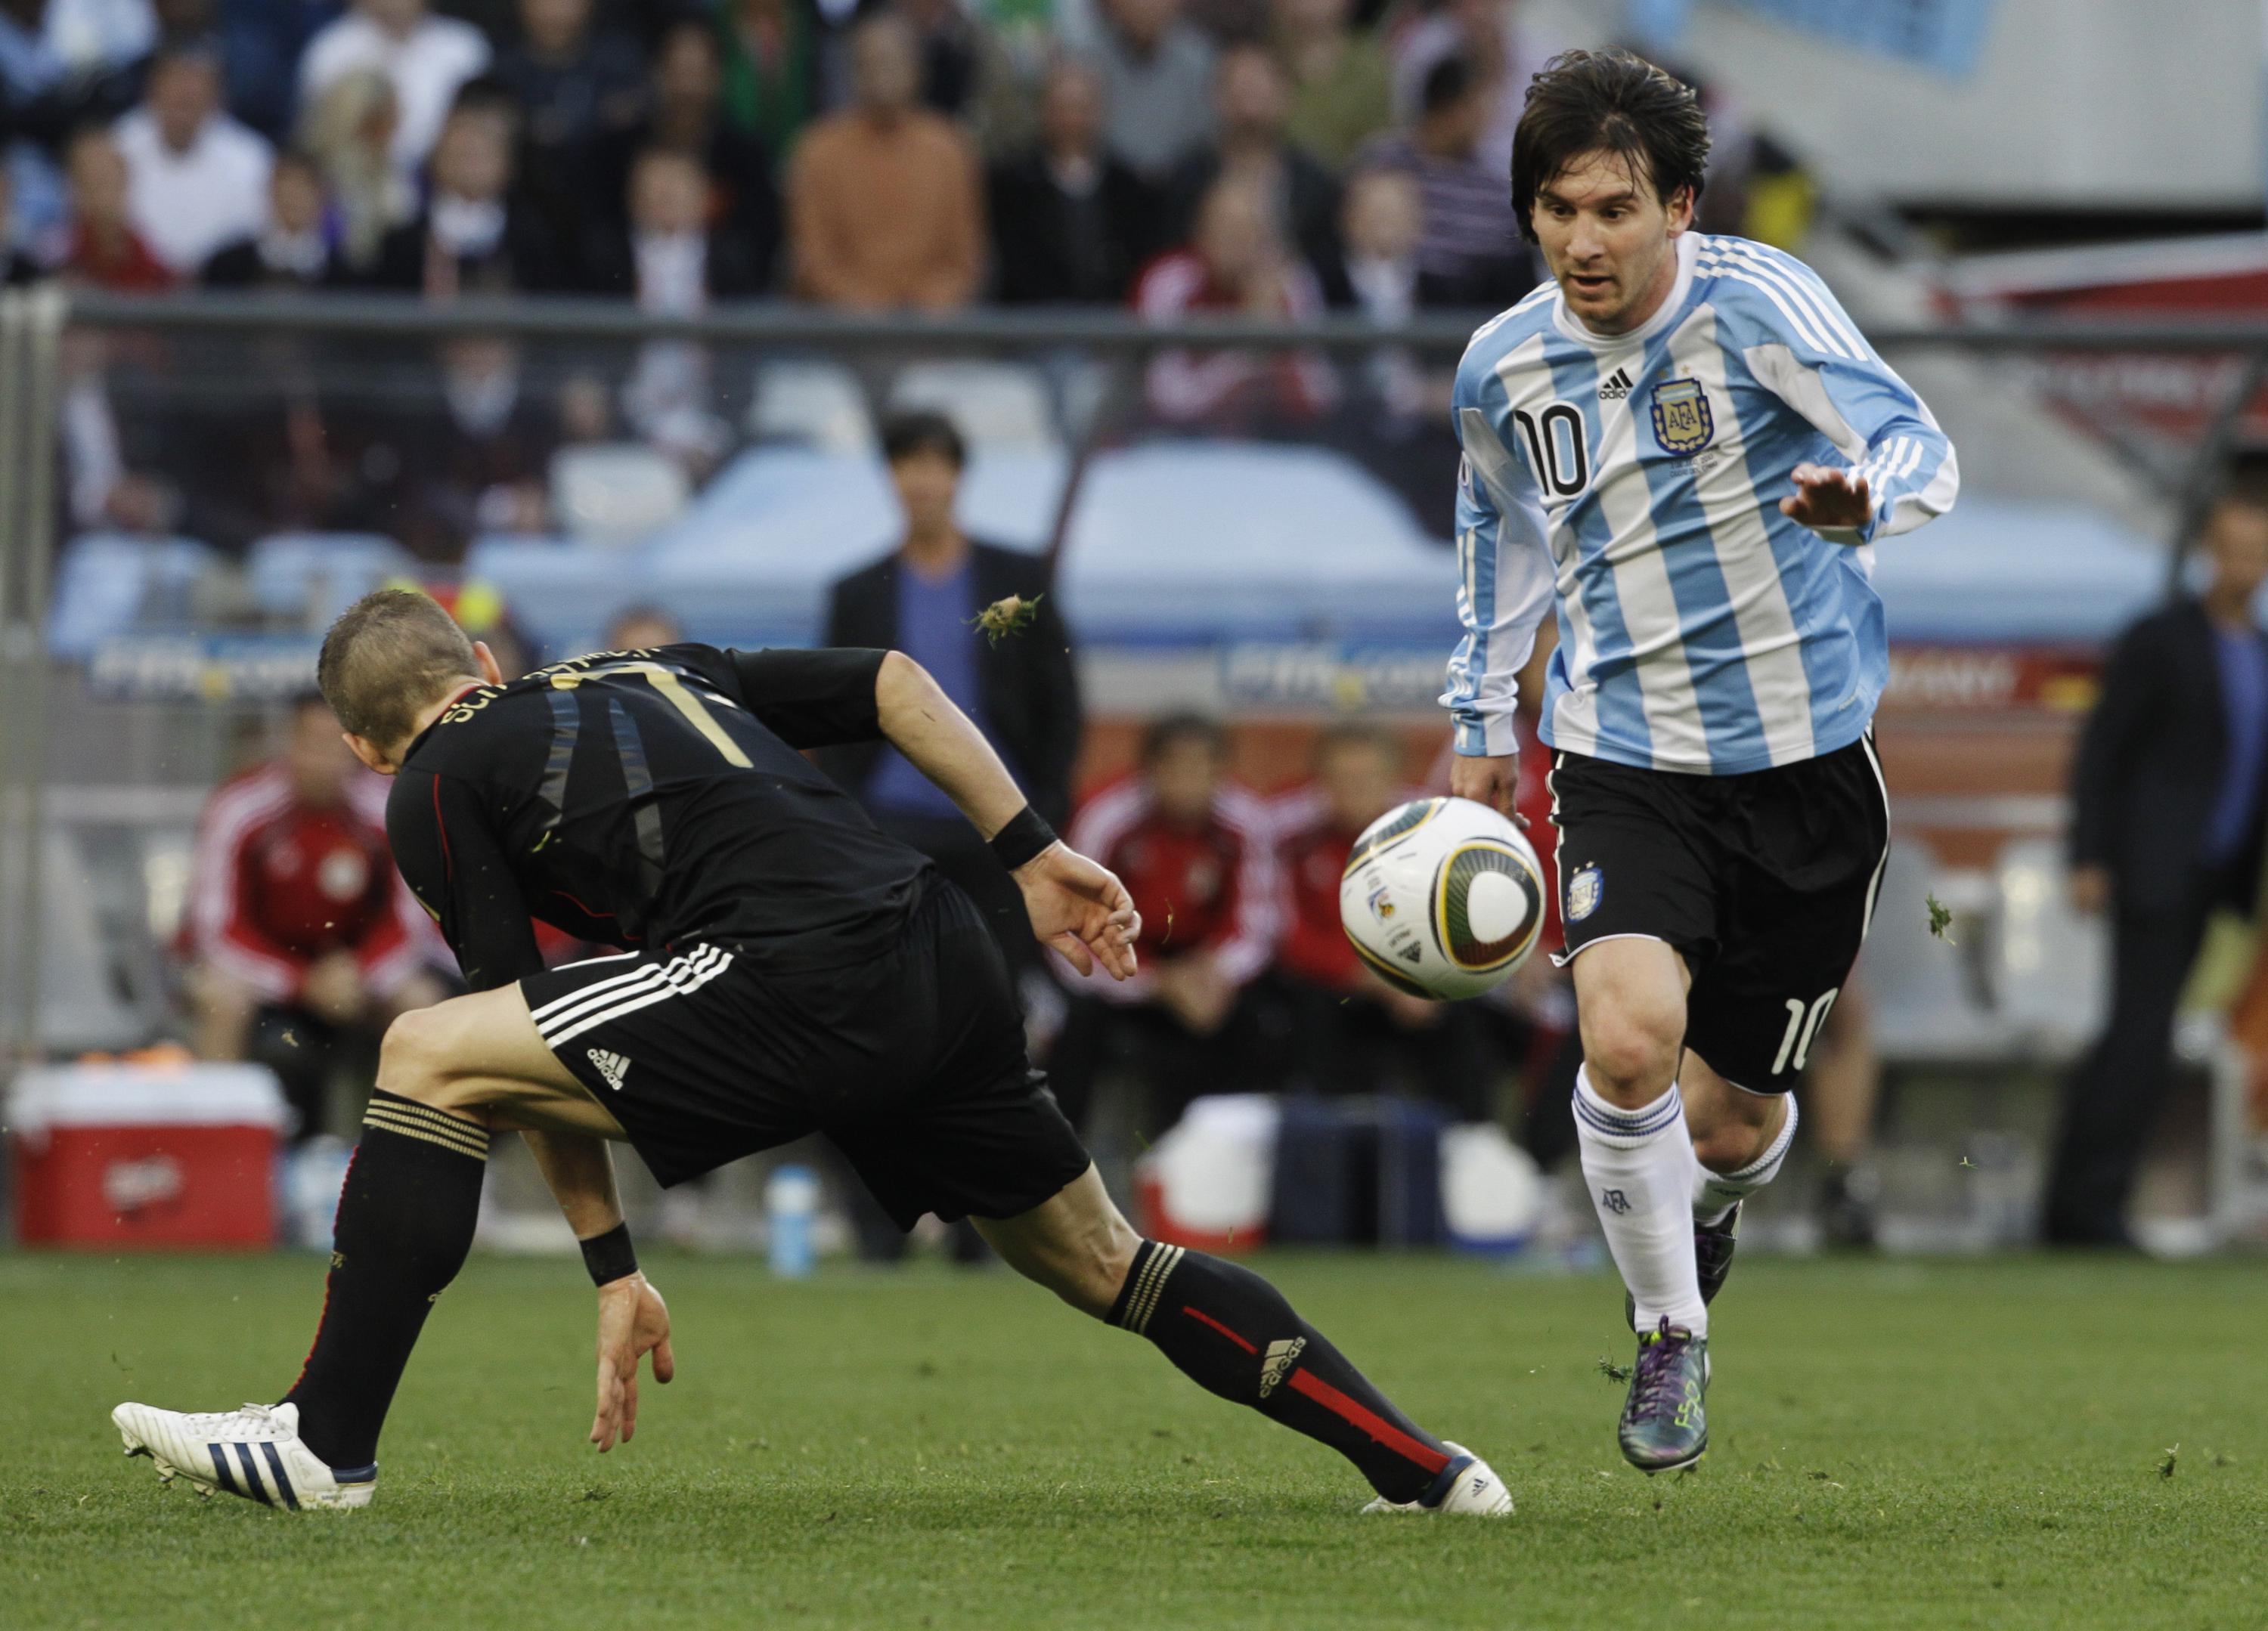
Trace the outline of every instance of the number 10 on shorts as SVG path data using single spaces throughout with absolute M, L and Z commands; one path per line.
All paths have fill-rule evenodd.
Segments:
M 1808 1004 L 1800 998 L 1786 999 L 1788 1018 L 1786 1029 L 1771 1068 L 1771 1074 L 1776 1077 L 1792 1067 L 1799 1072 L 1807 1067 L 1808 1054 L 1816 1035 L 1839 994 L 1839 987 L 1831 988 Z

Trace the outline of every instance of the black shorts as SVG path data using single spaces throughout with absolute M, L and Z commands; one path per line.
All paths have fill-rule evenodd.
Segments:
M 1642 769 L 1565 753 L 1555 754 L 1551 776 L 1566 963 L 1588 945 L 1623 936 L 1660 939 L 1681 952 L 1692 973 L 1685 1046 L 1728 1081 L 1754 1092 L 1788 1091 L 1847 976 L 1871 922 L 1889 841 L 1888 795 L 1870 737 L 1817 758 L 1744 775 L 1713 776 Z
M 670 1186 L 747 1155 L 818 1132 L 826 1133 L 902 1229 L 929 1211 L 946 1216 L 1013 1217 L 1047 1200 L 1086 1171 L 1089 1157 L 1026 1055 L 1022 1022 L 1000 952 L 966 894 L 943 879 L 930 879 L 889 953 L 853 966 L 813 972 L 759 972 L 725 944 L 696 944 L 575 963 L 522 980 L 522 992 L 552 1052 L 613 1113 L 658 1180 Z

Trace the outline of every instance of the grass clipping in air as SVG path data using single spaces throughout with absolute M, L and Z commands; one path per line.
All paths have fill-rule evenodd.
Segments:
M 1958 944 L 1949 931 L 1954 914 L 1931 892 L 1926 897 L 1929 930 L 1932 935 L 1949 944 Z
M 1002 638 L 1021 633 L 1030 628 L 1035 618 L 1037 606 L 1045 595 L 1038 594 L 1028 599 L 1012 594 L 989 605 L 972 620 L 973 625 L 985 636 L 990 644 L 997 647 Z

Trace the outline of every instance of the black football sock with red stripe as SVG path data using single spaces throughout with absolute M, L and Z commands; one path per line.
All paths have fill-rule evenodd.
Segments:
M 1175 1246 L 1145 1240 L 1107 1321 L 1147 1337 L 1187 1376 L 1221 1398 L 1253 1407 L 1271 1419 L 1331 1447 L 1351 1460 L 1379 1494 L 1399 1503 L 1438 1495 L 1434 1488 L 1453 1458 L 1445 1445 L 1408 1419 L 1263 1279 L 1242 1267 Z
M 299 1434 L 310 1450 L 334 1469 L 359 1469 L 374 1462 L 377 1440 L 394 1392 L 433 1302 L 460 1270 L 474 1237 L 488 1144 L 486 1128 L 412 1099 L 382 1091 L 373 1092 L 361 1138 L 343 1183 L 322 1318 L 301 1375 L 284 1401 L 299 1406 Z

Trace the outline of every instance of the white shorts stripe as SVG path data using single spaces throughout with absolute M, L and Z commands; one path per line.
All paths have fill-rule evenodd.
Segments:
M 677 981 L 696 973 L 724 954 L 719 948 L 703 946 L 662 965 L 649 964 L 631 973 L 599 982 L 547 1005 L 537 1021 L 539 1030 L 549 1040 L 559 1028 L 596 1008 L 606 1007 L 662 984 Z
M 622 985 L 652 972 L 653 965 L 642 965 L 625 972 L 575 989 L 530 1011 L 539 1024 L 556 1011 L 608 987 Z M 585 962 L 564 966 L 559 972 L 571 973 L 588 966 Z M 622 955 L 628 958 L 638 958 L 643 953 L 631 952 Z M 607 959 L 590 961 L 614 961 L 618 959 Z
M 605 1006 L 665 983 L 666 966 L 649 966 L 631 976 L 574 994 L 573 998 L 537 1022 L 539 1031 L 548 1040 L 562 1027 L 592 1009 Z
M 1860 744 L 1882 797 L 1886 830 L 1884 848 L 1874 871 L 1863 909 L 1860 940 L 1862 944 L 1871 929 L 1871 922 L 1876 907 L 1889 848 L 1889 830 L 1891 819 L 1891 807 L 1885 778 L 1869 732 L 1860 738 Z
M 672 997 L 696 991 L 731 966 L 732 955 L 710 948 L 717 955 L 698 971 L 681 978 L 673 973 L 668 984 L 658 990 L 642 992 L 612 1006 L 583 1015 L 560 1032 L 546 1036 L 546 1040 L 555 1050 L 591 1029 Z

